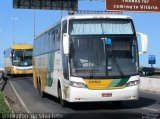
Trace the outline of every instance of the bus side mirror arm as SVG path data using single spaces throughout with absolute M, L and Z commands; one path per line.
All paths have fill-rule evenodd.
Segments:
M 69 35 L 66 33 L 64 33 L 63 36 L 63 50 L 65 55 L 69 55 Z
M 148 49 L 148 38 L 146 34 L 138 32 L 135 33 L 137 34 L 135 35 L 140 36 L 141 40 L 141 43 L 142 51 L 139 52 L 139 55 L 142 54 L 146 53 Z

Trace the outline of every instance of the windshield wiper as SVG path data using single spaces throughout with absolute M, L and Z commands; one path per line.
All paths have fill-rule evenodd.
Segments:
M 95 76 L 96 71 L 94 67 L 92 65 L 91 67 L 90 73 L 90 77 L 92 80 Z
M 122 70 L 115 57 L 112 55 L 113 60 L 120 74 L 123 80 L 124 78 L 125 80 L 125 76 Z

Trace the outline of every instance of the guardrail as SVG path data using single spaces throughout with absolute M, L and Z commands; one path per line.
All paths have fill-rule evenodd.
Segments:
M 139 86 L 140 90 L 147 91 L 155 93 L 160 93 L 160 78 L 156 78 L 146 77 L 140 77 L 140 88 Z

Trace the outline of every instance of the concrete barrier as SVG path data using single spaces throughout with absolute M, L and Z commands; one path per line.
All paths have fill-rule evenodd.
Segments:
M 149 91 L 155 93 L 160 93 L 160 79 L 158 78 L 154 78 L 144 77 L 140 77 L 140 90 Z

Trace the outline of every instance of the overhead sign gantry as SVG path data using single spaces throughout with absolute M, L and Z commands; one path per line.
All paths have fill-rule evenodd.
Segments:
M 13 0 L 13 8 L 28 9 L 41 9 L 56 10 L 78 10 L 78 0 Z

